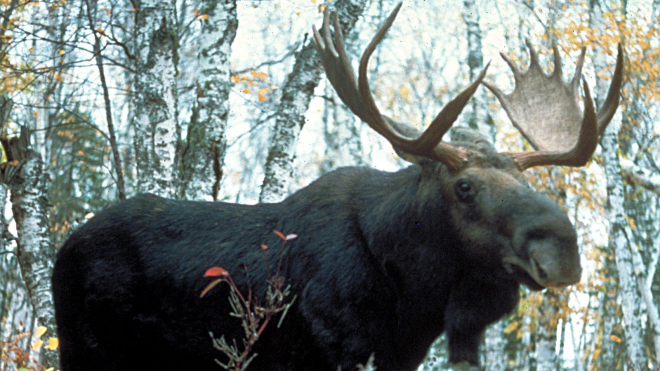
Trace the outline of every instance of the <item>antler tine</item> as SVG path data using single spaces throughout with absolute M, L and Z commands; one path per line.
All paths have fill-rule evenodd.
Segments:
M 559 50 L 557 44 L 553 42 L 552 45 L 553 51 L 554 69 L 552 74 L 553 76 L 557 76 L 557 78 L 563 78 L 563 74 L 561 58 L 559 52 Z
M 538 56 L 538 55 L 530 40 L 529 39 L 525 39 L 525 43 L 528 49 L 530 56 L 530 64 L 528 68 L 528 72 L 534 68 L 538 68 L 542 73 L 542 70 L 539 63 Z
M 330 35 L 329 24 L 329 14 L 326 7 L 321 35 L 313 27 L 314 35 L 313 41 L 318 51 L 328 78 L 342 100 L 352 111 L 373 129 L 388 140 L 398 152 L 405 154 L 402 158 L 409 159 L 419 156 L 429 158 L 440 162 L 452 169 L 460 167 L 466 160 L 467 156 L 465 151 L 447 144 L 441 143 L 442 137 L 446 133 L 463 109 L 485 75 L 486 68 L 474 83 L 453 100 L 447 104 L 425 132 L 417 138 L 406 137 L 411 133 L 417 131 L 411 126 L 399 123 L 388 117 L 381 114 L 371 93 L 367 74 L 368 60 L 393 23 L 402 5 L 400 2 L 395 8 L 377 32 L 362 55 L 359 67 L 357 81 L 346 52 L 336 13 L 334 15 L 335 38 L 334 43 Z
M 571 81 L 571 86 L 573 86 L 576 91 L 577 91 L 581 77 L 583 67 L 586 55 L 586 47 L 582 47 L 580 56 L 576 65 L 576 68 L 573 77 Z
M 335 29 L 334 44 L 329 27 L 330 14 L 326 6 L 324 13 L 324 17 L 321 36 L 314 26 L 312 27 L 314 35 L 313 42 L 316 47 L 328 79 L 343 102 L 363 121 L 395 145 L 407 139 L 393 130 L 390 124 L 379 112 L 371 95 L 367 89 L 367 94 L 361 93 L 358 88 L 358 84 L 350 61 L 345 50 L 343 36 L 339 24 L 337 14 L 333 12 L 333 25 Z M 364 54 L 371 54 L 393 22 L 402 4 L 400 3 L 394 10 L 385 23 L 379 30 Z M 363 60 L 368 61 L 368 57 L 365 59 L 363 54 Z
M 356 77 L 344 48 L 342 31 L 338 26 L 338 20 L 335 24 L 335 40 L 340 40 L 335 48 L 329 28 L 329 20 L 330 18 L 328 8 L 325 7 L 322 30 L 323 34 L 322 36 L 313 25 L 313 37 L 312 42 L 314 43 L 327 76 L 341 100 L 347 105 L 352 112 L 365 122 L 369 120 L 369 114 L 362 107 L 357 87 Z
M 432 150 L 442 139 L 444 135 L 451 127 L 484 78 L 490 64 L 490 60 L 480 74 L 471 85 L 451 101 L 447 103 L 422 135 L 417 140 L 420 150 L 425 151 Z
M 370 126 L 376 131 L 390 141 L 394 145 L 405 147 L 407 139 L 394 131 L 388 121 L 384 119 L 376 105 L 375 101 L 371 93 L 368 78 L 367 68 L 369 59 L 379 43 L 380 43 L 393 23 L 403 3 L 399 3 L 378 30 L 367 47 L 364 51 L 361 58 L 358 70 L 358 86 L 360 97 L 365 108 L 371 115 L 373 120 Z
M 584 112 L 579 107 L 579 85 L 585 52 L 584 48 L 577 64 L 575 74 L 569 83 L 564 82 L 562 75 L 561 62 L 558 48 L 553 45 L 555 70 L 550 76 L 545 74 L 539 64 L 537 55 L 531 44 L 527 42 L 530 53 L 530 67 L 521 74 L 509 58 L 503 57 L 511 67 L 516 81 L 515 90 L 510 94 L 505 94 L 492 85 L 484 83 L 498 98 L 513 124 L 537 151 L 510 154 L 521 169 L 545 165 L 584 166 L 595 150 L 599 135 L 610 120 L 616 110 L 618 103 L 621 78 L 617 61 L 617 67 L 606 103 L 601 111 L 596 115 L 588 84 L 583 79 L 584 101 Z M 621 51 L 619 57 L 622 63 L 623 56 Z
M 602 135 L 615 113 L 619 104 L 621 87 L 623 82 L 624 53 L 622 44 L 618 43 L 618 51 L 616 67 L 613 75 L 611 84 L 606 99 L 597 116 L 598 134 Z

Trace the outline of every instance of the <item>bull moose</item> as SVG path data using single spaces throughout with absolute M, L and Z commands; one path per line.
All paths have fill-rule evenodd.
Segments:
M 224 355 L 213 348 L 209 332 L 241 342 L 245 335 L 239 320 L 230 316 L 229 285 L 219 285 L 201 299 L 199 294 L 210 282 L 203 274 L 211 266 L 220 266 L 230 272 L 239 291 L 265 295 L 269 274 L 263 255 L 276 262 L 278 249 L 261 250 L 259 245 L 277 246 L 274 230 L 298 234 L 281 257 L 282 276 L 295 299 L 281 325 L 267 327 L 252 350 L 257 354 L 249 369 L 257 370 L 350 370 L 374 355 L 378 370 L 414 370 L 421 364 L 433 341 L 446 331 L 451 362 L 478 363 L 478 348 L 484 329 L 516 307 L 521 283 L 533 290 L 571 285 L 580 281 L 581 268 L 575 228 L 558 205 L 530 188 L 521 173 L 529 167 L 550 165 L 583 166 L 590 159 L 604 130 L 617 109 L 622 81 L 623 55 L 621 44 L 609 93 L 601 110 L 596 114 L 587 82 L 583 82 L 583 110 L 578 103 L 584 48 L 571 81 L 563 81 L 559 50 L 554 46 L 554 71 L 549 75 L 543 72 L 534 49 L 529 44 L 530 66 L 523 72 L 503 54 L 513 72 L 516 87 L 510 95 L 483 81 L 486 70 L 442 110 L 423 133 L 381 114 L 372 97 L 367 76 L 368 59 L 395 19 L 400 3 L 381 27 L 361 57 L 357 79 L 345 50 L 336 14 L 333 12 L 334 39 L 330 31 L 331 16 L 326 9 L 321 31 L 314 30 L 313 40 L 328 78 L 343 102 L 363 121 L 389 141 L 400 156 L 413 164 L 393 174 L 365 167 L 349 167 L 330 172 L 279 203 L 251 205 L 172 200 L 145 193 L 107 207 L 74 232 L 58 252 L 52 282 L 63 371 L 216 370 Z M 535 150 L 521 153 L 499 153 L 483 137 L 467 130 L 452 130 L 451 142 L 441 141 L 477 88 L 482 83 L 496 95 L 513 123 Z

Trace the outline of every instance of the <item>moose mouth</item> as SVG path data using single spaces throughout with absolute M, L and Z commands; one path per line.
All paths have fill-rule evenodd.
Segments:
M 527 272 L 523 269 L 517 266 L 511 266 L 510 272 L 514 279 L 520 283 L 523 284 L 533 291 L 539 291 L 545 289 L 546 287 L 540 284 Z
M 545 274 L 535 261 L 529 262 L 516 256 L 514 257 L 505 257 L 503 260 L 505 269 L 518 281 L 534 291 L 539 291 L 544 289 L 547 287 L 542 282 L 546 281 L 542 278 Z

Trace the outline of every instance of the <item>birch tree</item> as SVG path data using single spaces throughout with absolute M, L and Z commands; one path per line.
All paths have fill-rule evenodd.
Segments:
M 44 170 L 43 160 L 40 155 L 30 144 L 30 132 L 25 126 L 21 126 L 20 136 L 2 140 L 2 145 L 8 161 L 2 172 L 3 180 L 10 190 L 10 199 L 17 232 L 17 246 L 16 253 L 23 280 L 27 288 L 34 315 L 39 325 L 47 327 L 53 336 L 56 328 L 53 303 L 50 287 L 50 279 L 52 272 L 55 252 L 50 238 L 48 226 L 48 211 L 49 205 L 47 189 L 48 175 Z M 43 364 L 47 367 L 58 367 L 58 357 L 56 352 L 47 352 Z M 2 104 L 3 108 L 11 110 L 11 104 Z M 6 113 L 0 115 L 6 117 Z
M 337 96 L 330 84 L 326 84 L 325 95 L 326 99 L 323 112 L 324 132 L 323 136 L 325 141 L 326 146 L 324 160 L 321 166 L 321 172 L 325 173 L 342 166 L 357 166 L 364 165 L 362 158 L 362 146 L 360 140 L 360 121 L 356 119 L 355 115 L 345 106 Z
M 181 169 L 181 196 L 186 199 L 198 199 L 217 200 L 222 176 L 227 142 L 225 133 L 229 114 L 229 93 L 231 88 L 229 59 L 231 54 L 231 47 L 237 31 L 238 25 L 235 0 L 215 0 L 203 2 L 197 14 L 202 26 L 199 33 L 198 76 L 195 105 L 187 133 L 187 142 L 183 151 Z
M 136 0 L 134 4 L 135 18 L 135 76 L 133 84 L 134 107 L 135 150 L 138 175 L 138 187 L 140 191 L 153 193 L 167 197 L 174 197 L 176 193 L 176 165 L 179 131 L 176 119 L 176 82 L 177 34 L 175 18 L 175 0 L 160 1 L 156 0 Z
M 480 25 L 479 7 L 477 5 L 476 0 L 463 0 L 463 19 L 466 25 L 467 31 L 467 46 L 468 50 L 467 63 L 469 70 L 470 81 L 474 81 L 484 68 L 482 45 L 482 33 Z M 489 112 L 487 97 L 485 89 L 479 89 L 474 94 L 469 104 L 470 109 L 466 111 L 468 126 L 478 131 L 494 142 L 496 132 L 494 124 Z
M 491 325 L 486 329 L 484 353 L 485 353 L 484 369 L 489 371 L 506 370 L 507 360 L 505 351 L 506 339 L 504 336 L 505 324 L 506 324 L 505 320 L 501 320 Z
M 555 350 L 557 342 L 557 319 L 559 316 L 559 302 L 567 300 L 565 296 L 553 289 L 545 289 L 539 310 L 540 315 L 539 320 L 536 345 L 536 349 L 537 371 L 553 371 L 557 369 L 558 358 Z
M 300 132 L 305 123 L 305 115 L 314 91 L 320 79 L 322 68 L 310 39 L 296 55 L 292 71 L 287 78 L 282 89 L 282 96 L 275 115 L 275 126 L 270 141 L 270 145 L 265 166 L 265 174 L 261 189 L 260 202 L 277 202 L 286 197 L 289 184 L 293 175 L 293 161 L 295 154 L 295 148 L 298 141 Z M 347 36 L 366 7 L 367 0 L 338 0 L 335 5 L 342 33 Z
M 620 125 L 614 122 L 607 127 L 600 140 L 604 166 L 607 182 L 607 202 L 606 209 L 610 226 L 609 250 L 614 254 L 618 273 L 619 289 L 626 339 L 628 363 L 636 369 L 645 369 L 647 362 L 643 342 L 644 334 L 639 319 L 642 313 L 639 288 L 635 279 L 630 236 L 624 206 L 624 186 L 618 154 L 619 142 L 617 135 Z M 596 1 L 591 1 L 590 6 L 590 24 L 597 29 L 603 29 L 602 10 Z M 596 71 L 606 71 L 608 67 L 604 52 L 600 46 L 596 46 L 594 52 L 594 67 Z M 598 77 L 595 90 L 597 108 L 600 108 L 607 93 L 607 82 Z
M 603 284 L 603 298 L 600 309 L 602 320 L 602 341 L 600 355 L 596 362 L 603 367 L 609 367 L 615 363 L 615 358 L 617 343 L 611 339 L 619 338 L 613 333 L 618 319 L 617 313 L 619 306 L 617 301 L 618 281 L 614 277 L 619 275 L 616 259 L 609 257 L 614 253 L 611 242 L 605 249 L 603 261 L 603 274 L 606 280 Z M 610 169 L 606 174 L 608 187 L 608 201 L 610 198 L 610 189 L 614 189 L 616 180 L 612 179 L 611 174 L 615 176 L 616 168 L 611 168 L 615 166 L 612 161 L 618 161 L 616 154 L 617 143 L 616 138 L 615 123 L 611 123 L 607 133 L 601 139 L 601 144 L 603 151 L 603 157 L 607 157 L 607 163 Z M 589 1 L 589 28 L 601 30 L 604 28 L 601 1 Z M 604 101 L 607 89 L 607 82 L 602 79 L 597 79 L 595 89 L 595 102 L 598 109 Z M 599 52 L 593 54 L 594 66 L 602 70 L 607 66 L 605 55 L 599 46 Z M 611 217 L 613 211 L 608 202 L 607 213 Z M 606 137 L 609 142 L 605 143 Z M 614 220 L 610 217 L 610 222 Z
M 650 110 L 660 89 L 657 85 L 657 74 L 660 69 L 658 65 L 649 65 L 648 60 L 657 60 L 660 56 L 660 50 L 653 46 L 653 41 L 660 33 L 660 1 L 653 1 L 649 26 L 629 18 L 627 3 L 624 3 L 623 12 L 627 25 L 623 33 L 626 43 L 632 43 L 629 58 L 629 87 L 622 116 L 622 125 L 620 149 L 620 160 L 623 179 L 633 178 L 628 170 L 627 162 L 633 162 L 636 166 L 657 170 L 658 151 L 652 151 L 654 144 L 659 138 L 655 124 L 655 118 Z M 656 247 L 656 237 L 660 232 L 660 224 L 656 218 L 660 209 L 660 201 L 657 196 L 647 191 L 653 187 L 638 188 L 634 183 L 628 182 L 625 186 L 625 198 L 624 207 L 629 220 L 633 269 L 646 313 L 646 336 L 644 340 L 645 351 L 649 354 L 649 359 L 657 365 L 660 354 L 660 321 L 658 309 L 651 287 L 648 283 L 651 279 L 652 267 L 644 265 L 646 260 L 653 264 L 653 254 Z M 639 182 L 649 187 L 649 182 Z

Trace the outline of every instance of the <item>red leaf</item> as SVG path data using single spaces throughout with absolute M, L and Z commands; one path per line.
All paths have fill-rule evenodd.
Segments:
M 283 240 L 286 241 L 286 236 L 281 232 L 277 230 L 273 230 L 274 233 Z
M 213 281 L 208 285 L 207 285 L 205 289 L 201 292 L 200 297 L 201 298 L 202 298 L 214 287 L 218 284 L 224 280 L 222 279 L 217 279 Z
M 225 269 L 215 266 L 217 267 L 212 267 L 208 269 L 207 270 L 204 275 L 204 277 L 209 277 L 228 276 L 229 274 Z

